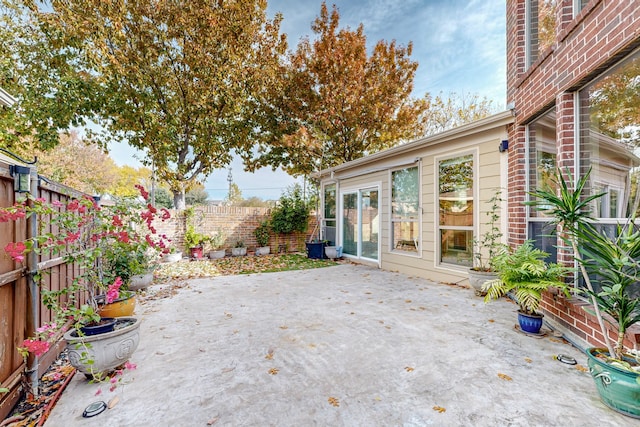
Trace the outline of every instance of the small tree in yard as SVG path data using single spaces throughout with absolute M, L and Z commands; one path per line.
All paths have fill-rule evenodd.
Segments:
M 271 216 L 271 228 L 277 235 L 282 234 L 290 234 L 296 232 L 303 233 L 308 229 L 309 212 L 309 208 L 302 195 L 302 190 L 299 184 L 295 184 L 286 191 L 280 198 L 278 204 L 272 211 Z

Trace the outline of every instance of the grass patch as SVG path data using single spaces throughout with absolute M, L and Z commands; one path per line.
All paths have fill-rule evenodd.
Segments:
M 163 281 L 179 279 L 233 275 L 310 269 L 337 265 L 337 262 L 326 259 L 310 259 L 300 254 L 287 254 L 283 255 L 248 256 L 238 257 L 227 257 L 222 259 L 191 261 L 183 261 L 172 263 L 161 264 L 154 274 L 156 281 Z

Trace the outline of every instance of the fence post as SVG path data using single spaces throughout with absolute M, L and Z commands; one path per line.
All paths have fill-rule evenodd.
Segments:
M 36 275 L 38 271 L 38 257 L 35 251 L 30 251 L 27 257 L 27 277 L 29 301 L 26 326 L 27 326 L 27 335 L 31 335 L 39 327 L 40 319 L 40 300 L 39 287 L 36 281 Z M 38 371 L 39 357 L 33 354 L 31 364 L 27 367 L 28 381 L 31 386 L 32 394 L 37 398 L 39 394 L 39 384 Z M 31 171 L 30 193 L 31 199 L 27 203 L 31 204 L 33 199 L 37 198 L 39 189 L 37 169 L 35 164 Z M 38 234 L 38 220 L 37 215 L 30 215 L 27 220 L 27 239 L 32 238 Z

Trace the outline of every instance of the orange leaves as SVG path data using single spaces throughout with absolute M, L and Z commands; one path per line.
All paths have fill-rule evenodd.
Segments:
M 407 366 L 404 368 L 406 372 L 410 372 L 414 371 L 414 368 L 412 367 Z
M 339 407 L 340 405 L 339 400 L 337 398 L 333 397 L 329 397 L 328 400 L 329 404 L 330 404 L 335 407 Z
M 277 375 L 279 371 L 280 370 L 276 368 L 273 368 L 269 369 L 268 373 L 271 375 Z
M 512 379 L 511 377 L 507 375 L 502 373 L 498 373 L 498 377 L 506 381 L 512 381 Z
M 432 408 L 433 410 L 439 412 L 439 413 L 443 413 L 447 410 L 444 407 L 438 406 L 437 405 Z

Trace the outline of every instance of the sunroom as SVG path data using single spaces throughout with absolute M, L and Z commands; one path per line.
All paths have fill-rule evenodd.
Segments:
M 320 171 L 316 175 L 321 185 L 321 238 L 341 247 L 343 256 L 354 261 L 375 265 L 385 269 L 447 282 L 460 282 L 465 280 L 473 263 L 473 239 L 485 232 L 488 201 L 501 188 L 506 196 L 507 179 L 508 129 L 515 120 L 511 111 L 505 111 L 463 126 L 403 144 L 362 158 Z M 502 216 L 501 228 L 506 231 L 506 214 Z

